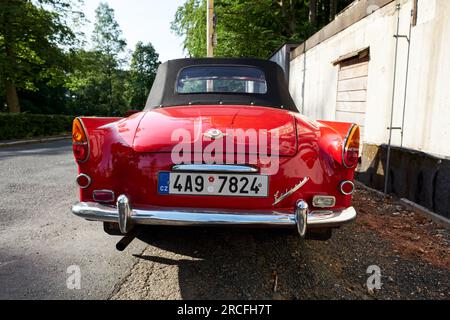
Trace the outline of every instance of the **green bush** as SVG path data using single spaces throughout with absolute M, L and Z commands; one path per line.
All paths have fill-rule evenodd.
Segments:
M 0 140 L 4 140 L 28 138 L 42 136 L 47 136 L 70 133 L 72 128 L 72 122 L 74 118 L 73 116 L 59 115 L 51 115 L 29 114 L 22 113 L 18 114 L 8 113 L 0 113 Z

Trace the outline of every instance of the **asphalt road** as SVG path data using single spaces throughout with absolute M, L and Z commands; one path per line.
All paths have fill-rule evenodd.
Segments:
M 0 299 L 108 299 L 116 285 L 126 277 L 135 259 L 130 253 L 141 253 L 145 245 L 138 240 L 132 243 L 127 254 L 117 252 L 114 245 L 119 238 L 109 236 L 103 232 L 101 223 L 88 222 L 71 214 L 70 207 L 77 199 L 77 188 L 74 181 L 76 174 L 76 167 L 72 154 L 70 140 L 29 145 L 12 148 L 0 148 Z M 73 265 L 79 266 L 81 275 L 81 289 L 68 289 L 66 281 L 74 272 L 67 268 Z
M 114 250 L 117 238 L 105 234 L 100 223 L 85 221 L 70 214 L 70 205 L 77 200 L 77 188 L 74 182 L 76 168 L 68 141 L 0 149 L 0 299 L 109 299 L 374 299 L 450 299 L 450 236 L 448 230 L 391 199 L 360 188 L 355 194 L 354 205 L 358 213 L 357 221 L 336 231 L 332 239 L 325 241 L 299 241 L 294 231 L 266 229 L 148 227 L 122 254 Z M 81 273 L 81 289 L 68 289 L 66 282 L 69 276 L 66 269 L 73 265 L 79 266 Z M 373 290 L 367 288 L 368 270 L 371 266 L 379 267 L 381 274 L 381 288 Z

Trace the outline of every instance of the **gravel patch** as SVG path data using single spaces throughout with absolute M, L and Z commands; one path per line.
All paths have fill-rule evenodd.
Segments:
M 358 213 L 357 221 L 334 231 L 333 238 L 327 241 L 300 241 L 293 230 L 264 229 L 148 227 L 139 238 L 149 244 L 142 255 L 135 255 L 138 259 L 128 276 L 112 295 L 110 299 L 444 299 L 448 300 L 450 296 L 449 233 L 446 229 L 426 217 L 411 212 L 395 198 L 386 198 L 365 189 L 358 189 L 354 197 L 354 205 Z M 381 290 L 367 288 L 368 268 L 374 265 L 381 270 Z

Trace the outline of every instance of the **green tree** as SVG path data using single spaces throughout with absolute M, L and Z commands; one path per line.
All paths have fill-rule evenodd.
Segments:
M 109 113 L 120 112 L 120 109 L 124 109 L 124 101 L 118 94 L 123 92 L 122 82 L 121 78 L 123 74 L 119 69 L 122 61 L 119 56 L 124 50 L 126 46 L 126 41 L 121 38 L 122 32 L 119 25 L 115 19 L 114 10 L 107 5 L 109 4 L 101 2 L 96 10 L 96 20 L 92 37 L 95 50 L 100 54 L 100 60 L 102 68 L 100 78 L 103 77 L 106 82 L 107 86 L 106 92 L 108 93 L 107 101 L 108 105 Z
M 206 24 L 205 26 L 206 18 L 206 0 L 187 0 L 184 5 L 179 7 L 176 12 L 175 17 L 171 24 L 172 31 L 179 36 L 184 38 L 183 43 L 184 48 L 191 57 L 201 57 L 206 55 Z
M 295 41 L 300 42 L 307 38 L 314 32 L 330 21 L 330 17 L 334 17 L 336 10 L 341 9 L 353 0 L 220 0 L 215 0 L 215 11 L 217 19 L 217 35 L 218 45 L 215 49 L 215 56 L 234 56 L 238 57 L 247 56 L 266 58 L 281 44 L 288 41 Z M 171 26 L 173 31 L 183 39 L 184 48 L 190 56 L 201 57 L 206 55 L 206 0 L 188 0 L 178 8 Z
M 134 109 L 142 109 L 144 106 L 148 95 L 155 78 L 157 69 L 160 63 L 158 54 L 151 43 L 143 44 L 142 42 L 138 42 L 132 55 L 130 70 L 130 74 L 128 84 L 127 93 L 129 105 Z
M 217 33 L 218 45 L 215 51 L 215 56 L 245 56 L 266 57 L 278 46 L 285 41 L 301 39 L 308 30 L 307 24 L 309 9 L 303 0 L 280 1 L 266 0 L 255 1 L 251 0 L 221 0 L 215 2 L 215 9 L 217 20 Z M 184 5 L 179 7 L 172 23 L 172 30 L 183 39 L 184 48 L 190 56 L 197 57 L 204 56 L 206 51 L 206 27 L 205 23 L 206 17 L 206 0 L 187 0 Z
M 63 46 L 67 48 L 74 44 L 76 34 L 69 28 L 67 17 L 72 14 L 82 17 L 81 13 L 75 12 L 69 0 L 39 0 L 35 1 L 25 0 L 1 0 L 0 5 L 0 80 L 4 89 L 7 104 L 10 112 L 20 112 L 18 89 L 33 91 L 37 90 L 37 82 L 44 82 L 51 87 L 62 82 L 66 72 L 70 67 L 70 63 L 61 47 Z
M 107 102 L 109 98 L 108 86 L 104 80 L 103 71 L 103 67 L 101 64 L 103 57 L 102 53 L 97 51 L 93 51 L 77 50 L 71 54 L 71 58 L 75 65 L 74 69 L 67 78 L 66 82 L 66 86 L 69 90 L 70 102 L 69 107 L 73 114 L 94 115 L 108 115 L 109 111 L 109 106 Z

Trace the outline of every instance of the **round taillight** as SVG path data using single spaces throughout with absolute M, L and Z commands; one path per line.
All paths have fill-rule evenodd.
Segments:
M 76 179 L 76 181 L 80 188 L 84 189 L 88 187 L 91 183 L 91 179 L 88 175 L 84 174 L 79 174 Z
M 349 180 L 344 180 L 346 181 L 341 182 L 340 187 L 340 191 L 345 195 L 351 195 L 353 192 L 355 188 L 354 184 L 353 182 Z

